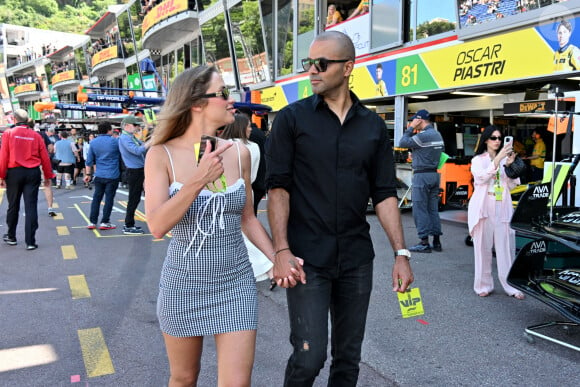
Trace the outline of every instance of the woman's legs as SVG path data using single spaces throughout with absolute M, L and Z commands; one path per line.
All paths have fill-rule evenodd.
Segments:
M 196 386 L 200 370 L 200 364 L 203 346 L 203 337 L 175 337 L 163 333 L 170 367 L 170 377 L 168 387 Z
M 499 280 L 504 290 L 508 295 L 512 296 L 521 294 L 522 293 L 507 283 L 507 278 L 513 262 L 513 258 L 515 254 L 515 232 L 510 227 L 508 223 L 497 221 L 495 227 L 495 242 L 496 260 Z
M 247 387 L 251 386 L 251 376 L 255 353 L 256 333 L 255 329 L 248 331 L 238 331 L 215 335 L 218 363 L 218 387 Z
M 492 257 L 493 235 L 493 222 L 488 218 L 482 218 L 474 228 L 472 234 L 474 254 L 475 271 L 474 274 L 474 291 L 479 295 L 483 295 L 491 293 L 494 288 L 492 273 Z

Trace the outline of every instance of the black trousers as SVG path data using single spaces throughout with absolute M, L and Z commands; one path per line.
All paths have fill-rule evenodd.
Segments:
M 17 167 L 7 169 L 6 182 L 6 194 L 8 202 L 8 208 L 6 216 L 7 230 L 8 237 L 16 238 L 16 230 L 18 222 L 21 198 L 24 197 L 25 219 L 25 241 L 27 245 L 32 245 L 36 243 L 35 234 L 38 227 L 38 216 L 37 207 L 39 186 L 41 182 L 41 170 L 37 167 L 33 168 Z
M 127 168 L 126 173 L 127 183 L 129 188 L 127 208 L 126 210 L 125 225 L 127 227 L 135 227 L 135 220 L 134 218 L 135 212 L 140 202 L 143 189 L 144 179 L 144 168 L 139 168 L 135 169 L 131 168 Z
M 356 387 L 358 378 L 362 344 L 364 336 L 369 301 L 372 287 L 373 263 L 372 262 L 347 270 L 317 268 L 306 263 L 303 267 L 307 277 L 307 282 L 286 290 L 291 329 L 290 340 L 293 347 L 293 352 L 288 361 L 284 381 L 284 387 L 311 387 L 320 371 L 323 367 L 327 357 L 328 337 L 328 315 L 330 311 L 331 329 L 331 349 L 332 361 L 330 367 L 328 386 L 337 387 Z

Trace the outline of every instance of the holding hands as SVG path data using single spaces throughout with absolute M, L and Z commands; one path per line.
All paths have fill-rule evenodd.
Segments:
M 296 286 L 300 282 L 304 284 L 306 283 L 306 276 L 302 267 L 304 263 L 303 259 L 294 256 L 289 248 L 278 250 L 274 257 L 274 278 L 278 286 L 284 288 L 290 288 Z

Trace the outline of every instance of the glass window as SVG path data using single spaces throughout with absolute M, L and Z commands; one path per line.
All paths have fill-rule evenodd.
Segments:
M 203 55 L 202 50 L 202 46 L 200 38 L 196 38 L 196 39 L 190 42 L 191 54 L 191 67 L 194 67 L 202 63 L 202 59 Z
M 371 47 L 375 48 L 402 44 L 402 13 L 401 2 L 397 0 L 376 0 L 372 2 L 371 21 L 372 26 L 371 39 Z
M 77 71 L 76 75 L 79 80 L 88 78 L 89 74 L 89 70 L 88 65 L 89 67 L 91 61 L 87 62 L 86 47 L 82 46 L 84 47 L 77 48 L 74 52 L 75 63 Z
M 293 22 L 294 15 L 293 4 L 292 0 L 278 0 L 277 25 L 277 61 L 277 75 L 279 76 L 290 75 L 293 71 L 293 33 L 294 29 Z
M 272 15 L 273 5 L 273 0 L 263 0 L 260 4 L 262 16 L 262 21 L 265 38 L 265 45 L 267 57 L 271 59 L 274 58 L 273 51 L 273 47 L 272 42 L 274 42 L 273 13 Z M 273 66 L 268 66 L 269 78 L 274 80 L 274 71 Z M 273 61 L 271 60 L 267 63 L 273 63 Z
M 118 51 L 121 55 L 120 56 L 124 58 L 134 55 L 135 49 L 133 46 L 132 38 L 128 16 L 128 12 L 124 12 L 119 15 L 117 20 L 118 26 L 117 43 Z
M 297 44 L 297 56 L 298 62 L 303 58 L 308 57 L 308 52 L 315 35 L 315 3 L 307 0 L 298 0 L 298 32 L 296 46 Z M 298 67 L 298 71 L 302 71 L 302 67 L 300 63 L 295 63 Z
M 234 49 L 241 84 L 244 86 L 264 82 L 267 78 L 267 66 L 261 18 L 258 17 L 260 9 L 258 0 L 247 0 L 238 4 L 229 10 Z
M 221 74 L 228 88 L 236 88 L 235 77 L 233 70 L 233 64 L 229 48 L 227 32 L 225 26 L 225 15 L 221 13 L 204 23 L 201 27 L 202 36 L 205 53 L 205 60 L 207 64 L 216 66 Z
M 441 33 L 455 30 L 457 16 L 456 0 L 439 0 L 436 7 L 433 6 L 433 1 L 425 0 L 413 0 L 416 7 L 415 18 L 411 21 L 411 25 L 414 26 L 414 39 L 417 40 L 425 39 Z

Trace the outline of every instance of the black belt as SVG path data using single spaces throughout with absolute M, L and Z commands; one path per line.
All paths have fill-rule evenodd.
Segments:
M 420 169 L 422 170 L 418 170 L 412 171 L 415 173 L 413 174 L 426 173 L 437 173 L 437 169 Z

